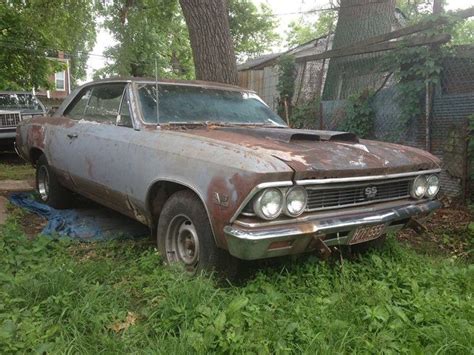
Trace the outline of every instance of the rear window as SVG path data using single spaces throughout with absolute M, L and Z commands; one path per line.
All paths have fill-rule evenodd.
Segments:
M 37 98 L 31 94 L 23 93 L 4 93 L 0 95 L 0 110 L 20 110 L 43 111 L 43 107 Z

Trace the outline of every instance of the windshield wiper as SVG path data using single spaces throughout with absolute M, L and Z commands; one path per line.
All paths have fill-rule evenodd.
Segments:
M 259 122 L 236 122 L 214 121 L 191 121 L 187 122 L 173 121 L 167 122 L 161 122 L 160 124 L 164 126 L 168 125 L 171 126 L 201 126 L 205 127 L 212 126 L 221 126 L 223 127 L 240 126 L 267 127 L 270 128 L 286 128 L 286 126 L 279 125 Z
M 168 125 L 172 126 L 189 125 L 206 126 L 207 125 L 206 122 L 198 121 L 183 122 L 179 121 L 171 121 L 167 122 L 160 122 L 160 125 Z

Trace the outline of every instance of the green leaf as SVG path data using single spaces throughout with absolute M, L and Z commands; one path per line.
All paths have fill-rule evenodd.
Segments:
M 221 331 L 224 329 L 226 321 L 226 316 L 225 312 L 221 312 L 215 320 L 214 322 L 214 326 L 217 331 Z
M 232 313 L 234 313 L 245 307 L 248 303 L 249 301 L 247 297 L 243 296 L 237 296 L 237 297 L 233 299 L 227 308 L 227 312 Z

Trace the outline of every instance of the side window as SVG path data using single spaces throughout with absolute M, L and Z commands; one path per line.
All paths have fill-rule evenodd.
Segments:
M 120 116 L 118 117 L 117 124 L 118 126 L 122 126 L 126 127 L 133 128 L 133 125 L 131 117 L 130 108 L 129 98 L 126 91 L 124 94 L 120 110 Z
M 68 108 L 65 113 L 65 115 L 78 120 L 82 118 L 84 114 L 89 98 L 90 98 L 92 89 L 91 88 L 87 88 L 78 94 L 78 96 L 75 101 Z
M 106 84 L 94 86 L 84 114 L 84 119 L 93 121 L 106 122 L 115 122 L 119 113 L 120 101 L 121 103 L 123 92 L 124 94 L 125 83 L 114 83 L 110 84 Z

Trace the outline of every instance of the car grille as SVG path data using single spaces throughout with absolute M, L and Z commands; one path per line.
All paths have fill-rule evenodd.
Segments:
M 410 189 L 413 179 L 404 179 L 402 180 L 391 180 L 372 182 L 368 181 L 363 183 L 358 182 L 349 184 L 325 185 L 317 185 L 307 187 L 308 198 L 307 211 L 312 211 L 369 204 L 376 202 L 406 198 L 410 196 Z
M 16 112 L 2 113 L 0 111 L 0 128 L 10 128 L 15 127 L 17 126 L 21 119 L 20 113 Z

